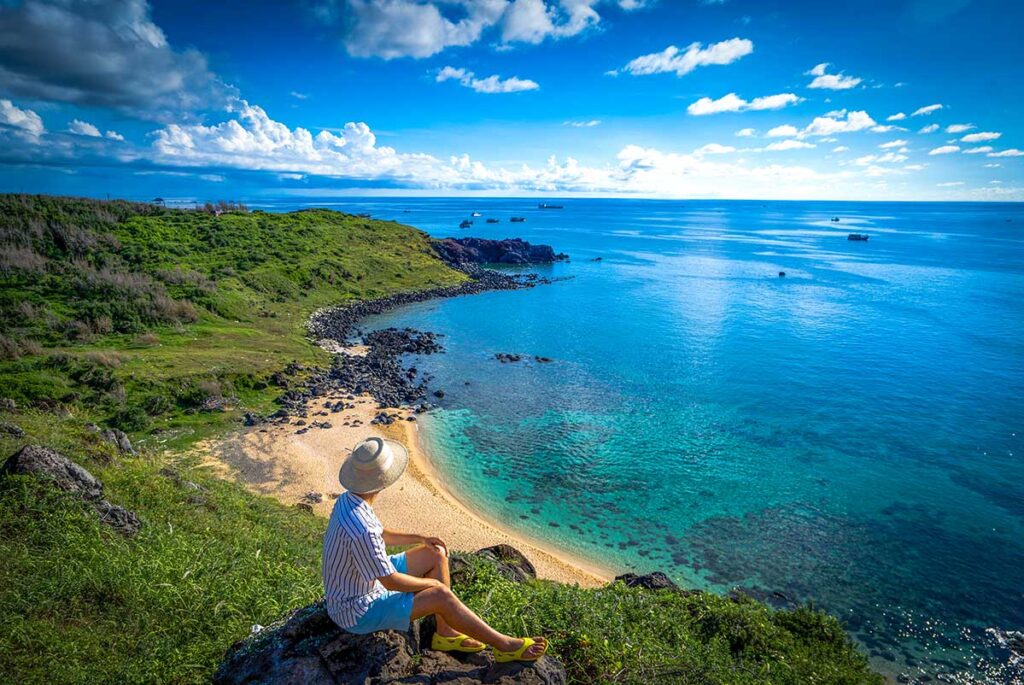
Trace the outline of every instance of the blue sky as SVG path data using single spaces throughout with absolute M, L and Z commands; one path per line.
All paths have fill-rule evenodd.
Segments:
M 1024 3 L 1008 0 L 864 0 L 857 2 L 726 0 L 301 0 L 294 2 L 171 2 L 63 0 L 0 2 L 0 190 L 196 200 L 357 194 L 494 195 L 926 200 L 1024 200 L 1024 43 L 1019 39 Z

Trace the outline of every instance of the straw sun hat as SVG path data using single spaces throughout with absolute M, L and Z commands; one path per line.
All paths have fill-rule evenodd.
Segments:
M 409 457 L 407 449 L 401 444 L 395 441 L 372 437 L 358 443 L 340 467 L 339 478 L 341 485 L 351 492 L 359 494 L 367 494 L 379 491 L 394 483 L 406 469 Z

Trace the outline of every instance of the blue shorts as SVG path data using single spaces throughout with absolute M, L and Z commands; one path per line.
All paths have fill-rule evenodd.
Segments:
M 401 592 L 385 591 L 385 594 L 374 600 L 354 626 L 344 629 L 349 632 L 359 634 L 366 634 L 379 631 L 389 630 L 406 631 L 410 629 L 414 594 Z M 407 573 L 407 565 L 406 554 L 403 552 L 389 557 L 398 572 Z

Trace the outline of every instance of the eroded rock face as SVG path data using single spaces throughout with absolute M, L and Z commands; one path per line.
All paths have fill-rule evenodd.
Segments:
M 416 623 L 408 632 L 385 631 L 368 635 L 356 635 L 340 629 L 330 620 L 322 601 L 293 612 L 287 619 L 231 646 L 214 677 L 214 685 L 334 685 L 340 683 L 355 685 L 414 684 L 418 685 L 488 683 L 503 685 L 563 685 L 566 681 L 566 671 L 556 659 L 545 657 L 533 664 L 496 664 L 487 652 L 457 657 L 421 648 L 420 644 L 429 644 L 429 638 Z
M 10 457 L 0 468 L 0 474 L 11 474 L 30 475 L 48 480 L 60 489 L 80 496 L 92 505 L 100 516 L 102 522 L 110 526 L 120 533 L 130 537 L 138 533 L 141 528 L 141 522 L 134 513 L 103 499 L 103 484 L 85 469 L 64 456 L 51 449 L 36 445 L 27 445 Z
M 567 259 L 566 255 L 556 253 L 549 245 L 533 245 L 518 238 L 501 240 L 493 240 L 469 237 L 460 239 L 448 238 L 435 241 L 434 246 L 440 257 L 447 263 L 456 268 L 463 268 L 469 264 L 544 264 Z

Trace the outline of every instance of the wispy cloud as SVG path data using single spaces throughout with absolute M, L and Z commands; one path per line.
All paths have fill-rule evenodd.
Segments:
M 480 93 L 492 94 L 501 93 L 511 93 L 535 90 L 540 88 L 539 84 L 532 80 L 515 77 L 511 77 L 504 79 L 496 75 L 481 79 L 476 78 L 474 72 L 461 68 L 446 66 L 437 73 L 436 82 L 443 82 L 449 80 L 455 80 L 463 86 Z
M 949 154 L 954 153 L 960 151 L 960 147 L 956 145 L 944 145 L 930 150 L 928 154 L 932 156 Z
M 730 64 L 753 52 L 754 46 L 752 41 L 736 37 L 731 39 L 712 44 L 705 47 L 699 42 L 692 43 L 684 51 L 673 45 L 660 52 L 648 54 L 635 58 L 625 65 L 620 71 L 637 76 L 665 73 L 673 73 L 677 76 L 683 76 L 702 66 Z M 608 73 L 615 74 L 620 72 L 614 71 Z
M 1002 134 L 999 132 L 979 132 L 966 135 L 959 139 L 961 142 L 970 143 L 974 143 L 991 141 L 1000 138 Z
M 939 130 L 940 126 L 937 124 L 930 124 L 923 127 L 917 132 L 920 134 L 927 134 L 932 133 Z
M 929 115 L 936 111 L 943 109 L 945 105 L 939 104 L 933 104 L 921 107 L 914 111 L 911 116 L 916 116 Z
M 794 139 L 788 139 L 790 140 L 777 141 L 765 146 L 764 150 L 771 151 L 783 151 L 797 149 L 807 149 L 816 147 L 817 145 Z
M 736 131 L 734 134 L 737 137 L 751 137 L 756 134 L 756 130 L 752 128 L 744 128 Z
M 576 128 L 589 128 L 597 126 L 601 124 L 601 120 L 591 119 L 593 120 L 568 120 L 562 123 L 564 125 Z
M 956 134 L 966 132 L 976 127 L 972 124 L 952 124 L 947 126 L 945 130 L 947 133 Z
M 906 114 L 902 112 L 891 115 L 885 119 L 888 121 L 900 121 L 906 119 Z
M 1024 152 L 1018 149 L 1012 148 L 996 152 L 988 153 L 987 157 L 1017 157 L 1024 156 Z

